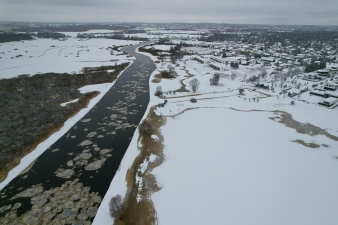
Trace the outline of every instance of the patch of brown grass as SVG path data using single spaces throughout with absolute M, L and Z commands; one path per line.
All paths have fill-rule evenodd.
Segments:
M 292 141 L 303 145 L 310 148 L 318 148 L 321 146 L 317 144 L 312 142 L 310 143 L 308 143 L 302 140 L 299 139 Z
M 151 124 L 153 129 L 151 133 L 140 133 L 139 141 L 141 144 L 140 153 L 131 166 L 126 175 L 127 187 L 127 192 L 123 203 L 126 210 L 122 220 L 115 220 L 115 225 L 142 225 L 157 224 L 157 217 L 155 208 L 151 199 L 151 195 L 161 189 L 161 187 L 157 183 L 156 177 L 150 172 L 155 168 L 161 165 L 165 159 L 163 152 L 163 137 L 160 132 L 160 128 L 165 122 L 164 118 L 155 114 L 153 106 L 150 111 L 146 119 Z M 143 174 L 139 170 L 140 166 L 144 161 L 148 161 L 151 154 L 158 156 L 153 162 L 149 162 L 146 169 Z M 136 182 L 136 177 L 142 178 L 143 184 L 141 188 Z M 157 141 L 150 137 L 154 134 L 160 139 Z M 142 198 L 138 201 L 138 197 Z

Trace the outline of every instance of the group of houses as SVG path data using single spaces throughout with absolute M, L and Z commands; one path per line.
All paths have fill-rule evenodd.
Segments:
M 302 66 L 311 63 L 314 58 L 324 58 L 332 64 L 338 64 L 338 52 L 331 46 L 324 45 L 322 50 L 316 50 L 310 47 L 306 48 L 291 45 L 282 47 L 280 42 L 266 48 L 263 43 L 259 44 L 251 44 L 232 41 L 226 41 L 222 43 L 210 43 L 200 42 L 197 47 L 212 49 L 211 54 L 203 55 L 196 54 L 195 59 L 199 61 L 200 59 L 205 64 L 213 63 L 228 64 L 232 62 L 236 62 L 244 66 L 259 64 L 266 66 L 274 66 L 282 69 L 289 68 L 296 66 Z M 337 72 L 337 67 L 333 66 L 329 69 Z

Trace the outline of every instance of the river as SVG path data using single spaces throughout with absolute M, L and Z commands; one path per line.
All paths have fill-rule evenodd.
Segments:
M 11 223 L 20 224 L 90 224 L 94 218 L 97 210 L 112 180 L 129 145 L 131 139 L 148 106 L 149 100 L 149 77 L 156 67 L 150 57 L 134 52 L 141 45 L 127 46 L 123 50 L 137 59 L 124 71 L 116 81 L 114 85 L 92 110 L 86 115 L 26 169 L 9 183 L 0 193 L 0 224 L 7 224 Z

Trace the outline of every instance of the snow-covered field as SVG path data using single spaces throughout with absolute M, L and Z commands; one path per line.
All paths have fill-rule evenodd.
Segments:
M 113 30 L 87 30 L 89 31 L 81 32 L 59 32 L 65 34 L 67 36 L 73 37 L 77 37 L 78 34 L 94 34 L 92 35 L 99 34 L 97 35 L 106 34 L 113 34 L 119 31 Z
M 335 173 L 338 169 L 338 142 L 323 135 L 312 136 L 300 133 L 268 118 L 277 116 L 272 111 L 283 111 L 291 114 L 295 120 L 305 124 L 310 123 L 338 136 L 337 111 L 298 100 L 294 106 L 290 105 L 291 98 L 278 96 L 268 91 L 260 91 L 273 95 L 267 98 L 256 92 L 245 89 L 245 96 L 238 97 L 238 87 L 246 88 L 250 85 L 238 81 L 242 79 L 220 79 L 220 87 L 209 86 L 208 79 L 212 76 L 202 72 L 203 65 L 190 71 L 200 80 L 201 84 L 198 91 L 201 95 L 195 97 L 198 103 L 190 103 L 189 98 L 173 99 L 166 98 L 170 102 L 163 108 L 158 108 L 157 113 L 167 117 L 167 122 L 161 131 L 164 138 L 166 161 L 154 171 L 162 190 L 154 194 L 153 199 L 160 224 L 216 224 L 220 223 L 239 224 L 333 224 L 337 222 L 338 198 L 338 178 Z M 312 148 L 299 144 L 295 140 L 318 144 L 319 148 Z M 258 102 L 251 99 L 260 98 Z
M 153 39 L 166 38 L 174 39 L 187 38 L 193 38 L 195 39 L 200 38 L 201 35 L 197 35 L 186 33 L 174 33 L 169 31 L 165 32 L 152 31 L 145 33 L 137 33 L 130 35 L 136 37 Z
M 227 105 L 226 101 L 219 100 L 219 109 L 201 109 L 188 111 L 175 118 L 168 118 L 167 123 L 162 130 L 165 140 L 165 152 L 167 160 L 154 171 L 162 190 L 154 194 L 153 199 L 160 224 L 276 224 L 333 224 L 338 221 L 337 211 L 338 207 L 338 179 L 334 171 L 338 171 L 338 161 L 332 157 L 337 156 L 338 143 L 325 137 L 308 137 L 269 119 L 274 113 L 262 112 L 240 112 L 229 109 L 221 108 Z M 317 149 L 308 148 L 292 141 L 300 138 L 308 142 L 314 141 L 319 144 L 329 144 L 329 148 L 321 147 Z
M 163 80 L 159 83 L 150 82 L 151 100 L 148 108 L 164 101 L 153 95 L 157 86 L 161 86 L 168 101 L 164 108 L 157 108 L 156 113 L 165 117 L 168 122 L 160 129 L 164 139 L 164 152 L 166 159 L 162 165 L 152 171 L 162 189 L 152 195 L 159 224 L 281 224 L 335 224 L 338 220 L 338 178 L 335 173 L 338 169 L 338 141 L 327 136 L 331 134 L 338 137 L 337 109 L 329 109 L 317 104 L 319 97 L 312 101 L 308 92 L 292 99 L 286 96 L 277 94 L 283 89 L 277 86 L 274 92 L 254 88 L 251 83 L 242 82 L 244 74 L 251 75 L 261 66 L 241 67 L 237 70 L 229 69 L 221 79 L 219 86 L 210 86 L 209 79 L 216 72 L 209 67 L 190 60 L 175 67 L 179 77 L 172 80 Z M 124 195 L 126 190 L 125 181 L 125 175 L 133 160 L 138 155 L 137 146 L 138 132 L 136 132 L 124 159 L 121 164 L 121 169 L 114 178 L 95 219 L 93 224 L 106 224 L 114 221 L 109 215 L 108 203 L 111 197 L 117 194 Z M 328 135 L 316 135 L 311 129 L 304 133 L 297 132 L 295 128 L 287 127 L 281 120 L 281 114 L 275 111 L 287 112 L 302 127 L 309 123 L 327 132 Z M 179 81 L 183 79 L 189 90 L 189 82 L 195 77 L 201 82 L 196 94 L 197 103 L 190 103 L 192 93 L 168 93 L 181 87 Z M 158 70 L 154 72 L 150 80 L 160 71 L 167 68 L 167 63 L 157 64 Z M 237 73 L 235 79 L 225 78 L 233 72 Z M 244 88 L 244 95 L 239 97 L 239 88 Z M 303 145 L 298 141 L 315 146 L 314 148 Z M 195 76 L 190 78 L 184 77 L 188 74 Z M 139 171 L 144 170 L 145 161 Z M 307 82 L 299 80 L 304 86 Z M 289 104 L 294 99 L 295 105 Z M 138 176 L 139 184 L 143 183 Z M 268 68 L 269 73 L 273 70 Z
M 105 65 L 115 65 L 115 63 L 122 63 L 131 60 L 127 55 L 111 55 L 110 49 L 108 47 L 133 44 L 139 43 L 139 41 L 111 40 L 109 39 L 97 39 L 83 40 L 74 38 L 70 38 L 64 41 L 48 39 L 40 39 L 29 41 L 4 43 L 0 44 L 0 78 L 8 78 L 23 74 L 28 74 L 32 75 L 38 73 L 43 73 L 52 72 L 61 73 L 65 72 L 70 73 L 74 72 L 77 73 L 84 67 L 93 67 Z
M 312 98 L 308 93 L 304 93 L 293 99 L 278 94 L 282 89 L 277 86 L 274 92 L 258 89 L 254 91 L 253 84 L 242 82 L 244 76 L 258 73 L 259 65 L 251 67 L 240 67 L 237 71 L 227 67 L 218 86 L 210 86 L 209 80 L 216 71 L 195 61 L 186 59 L 176 67 L 177 78 L 170 80 L 162 79 L 160 83 L 152 83 L 151 81 L 159 71 L 167 69 L 168 63 L 157 64 L 158 68 L 150 77 L 150 87 L 151 98 L 145 118 L 151 107 L 164 101 L 154 95 L 156 87 L 161 86 L 168 101 L 164 108 L 157 108 L 156 113 L 165 117 L 168 122 L 160 129 L 164 139 L 166 161 L 153 171 L 162 189 L 152 195 L 158 218 L 159 224 L 293 224 L 336 224 L 338 220 L 338 177 L 335 172 L 338 168 L 338 142 L 324 135 L 310 135 L 312 131 L 302 134 L 280 122 L 280 117 L 275 111 L 282 111 L 292 115 L 293 119 L 305 125 L 309 123 L 322 129 L 332 135 L 338 136 L 337 109 L 328 109 L 317 104 L 321 97 Z M 110 54 L 108 46 L 130 44 L 139 42 L 97 39 L 82 41 L 72 38 L 65 41 L 38 39 L 40 40 L 0 44 L 0 58 L 0 79 L 25 74 L 49 72 L 77 72 L 85 66 L 115 65 L 115 60 L 122 62 L 131 58 Z M 136 131 L 129 147 L 92 224 L 113 224 L 113 219 L 109 214 L 108 202 L 116 193 L 125 196 L 126 188 L 125 174 L 139 153 L 138 147 L 138 131 Z M 35 151 L 23 158 L 19 166 L 12 170 L 6 180 L 0 184 L 0 189 L 87 113 L 113 84 L 103 84 L 83 87 L 80 91 L 100 90 L 101 94 L 91 101 L 88 107 L 66 122 L 63 128 L 37 147 Z M 195 77 L 201 82 L 196 94 L 197 103 L 190 103 L 192 92 L 173 92 L 181 87 L 181 79 L 190 91 L 189 82 Z M 300 144 L 296 140 L 314 144 L 318 148 L 313 148 Z M 238 96 L 239 88 L 244 88 L 244 96 Z M 290 105 L 291 100 L 295 100 L 295 105 Z M 298 81 L 304 86 L 306 81 Z M 235 72 L 235 78 L 229 78 Z M 268 68 L 268 74 L 273 70 Z
M 152 45 L 154 46 L 150 46 L 144 47 L 149 49 L 152 48 L 159 50 L 165 51 L 169 51 L 171 47 L 175 47 L 175 45 Z

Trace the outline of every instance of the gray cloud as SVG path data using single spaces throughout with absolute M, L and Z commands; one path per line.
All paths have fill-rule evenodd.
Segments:
M 30 0 L 0 0 L 0 20 L 5 21 L 26 21 L 49 22 L 159 22 L 199 22 L 252 23 L 275 24 L 297 24 L 338 25 L 338 1 L 334 0 L 300 0 L 296 1 L 292 0 L 285 0 L 281 1 L 273 0 L 237 0 L 233 1 L 225 0 L 211 0 L 207 1 L 203 0 L 173 0 L 169 1 L 157 0 L 146 0 L 142 1 L 136 0 Z

